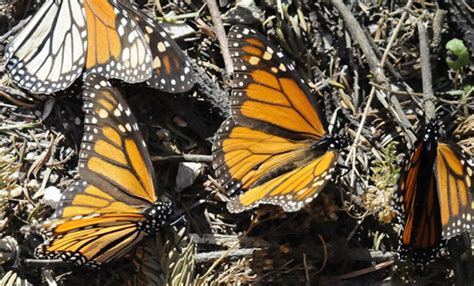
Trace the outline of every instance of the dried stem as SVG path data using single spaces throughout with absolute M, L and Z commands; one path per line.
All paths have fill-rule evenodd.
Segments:
M 200 253 L 195 256 L 195 263 L 198 264 L 206 263 L 214 261 L 223 257 L 227 260 L 246 258 L 252 258 L 254 252 L 259 250 L 261 249 L 255 248 L 243 248 L 245 249 L 241 249 L 233 250 L 229 252 L 227 250 L 223 251 L 216 251 L 212 252 Z
M 230 76 L 233 72 L 233 65 L 232 61 L 228 47 L 228 41 L 226 35 L 225 29 L 224 29 L 221 15 L 219 9 L 215 0 L 207 0 L 206 2 L 211 15 L 212 21 L 214 25 L 216 36 L 219 42 L 221 48 L 221 52 L 224 60 L 226 71 L 227 76 Z
M 153 156 L 151 157 L 152 161 L 164 161 L 183 162 L 198 162 L 207 163 L 212 162 L 212 156 L 210 155 L 189 154 L 181 154 L 179 155 L 159 156 Z
M 395 29 L 392 34 L 391 38 L 390 38 L 384 53 L 380 62 L 380 67 L 383 68 L 387 59 L 389 53 L 394 42 L 397 37 L 401 27 L 405 20 L 408 15 L 408 10 L 411 6 L 413 2 L 413 0 L 409 0 L 405 7 L 405 11 L 402 14 L 398 23 Z
M 434 95 L 432 85 L 432 78 L 430 60 L 430 54 L 429 47 L 428 43 L 427 24 L 420 20 L 417 25 L 418 29 L 419 36 L 420 50 L 420 54 L 422 73 L 422 83 L 423 87 L 424 99 L 425 119 L 427 122 L 435 118 L 435 114 Z
M 378 59 L 369 42 L 363 30 L 347 6 L 346 7 L 342 0 L 331 0 L 332 4 L 336 7 L 340 14 L 343 19 L 344 19 L 346 28 L 358 43 L 364 55 L 365 55 L 371 71 L 374 75 L 377 83 L 388 82 L 379 63 Z

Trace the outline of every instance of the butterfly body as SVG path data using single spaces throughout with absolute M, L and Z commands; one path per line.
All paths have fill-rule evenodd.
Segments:
M 315 140 L 312 144 L 311 149 L 314 155 L 318 156 L 327 151 L 332 150 L 339 150 L 343 148 L 348 146 L 349 142 L 348 137 L 342 134 L 327 134 L 320 140 Z
M 172 207 L 171 203 L 163 202 L 156 202 L 151 205 L 147 207 L 145 207 L 142 211 L 143 216 L 146 218 L 146 223 L 142 223 L 140 226 L 140 230 L 142 230 L 151 235 L 157 234 L 162 227 L 167 223 L 169 219 L 172 214 Z
M 401 176 L 399 185 L 404 199 L 402 208 L 404 229 L 402 237 L 402 246 L 413 253 L 413 257 L 422 263 L 433 258 L 439 247 L 443 246 L 445 241 L 464 232 L 472 230 L 473 224 L 474 204 L 472 200 L 472 196 L 474 189 L 471 169 L 466 160 L 466 155 L 462 153 L 456 143 L 446 138 L 440 131 L 440 127 L 437 122 L 431 121 L 426 126 Z
M 38 257 L 57 258 L 80 265 L 97 266 L 117 260 L 132 249 L 144 236 L 156 234 L 162 226 L 167 225 L 172 212 L 171 203 L 158 196 L 155 177 L 152 164 L 135 118 L 124 99 L 116 89 L 112 88 L 105 78 L 96 74 L 91 74 L 86 77 L 83 108 L 86 114 L 84 122 L 84 134 L 79 155 L 79 174 L 81 179 L 64 192 L 57 208 L 51 219 L 37 227 L 49 239 L 35 251 Z
M 240 212 L 256 207 L 261 204 L 271 204 L 280 206 L 286 211 L 297 211 L 314 198 L 332 177 L 339 154 L 340 140 L 335 136 L 329 134 L 326 121 L 307 85 L 291 63 L 278 48 L 256 31 L 244 26 L 237 25 L 232 27 L 229 33 L 229 48 L 234 64 L 234 79 L 232 87 L 231 108 L 231 117 L 223 122 L 217 133 L 213 148 L 213 166 L 219 181 L 230 195 L 241 194 L 226 205 L 230 212 Z
M 194 79 L 190 64 L 178 46 L 164 31 L 160 26 L 130 3 L 122 0 L 47 0 L 26 26 L 8 45 L 5 52 L 6 68 L 19 86 L 32 92 L 50 94 L 68 87 L 83 73 L 97 73 L 109 78 L 120 79 L 130 83 L 147 81 L 151 86 L 169 92 L 182 92 L 191 88 L 194 83 Z

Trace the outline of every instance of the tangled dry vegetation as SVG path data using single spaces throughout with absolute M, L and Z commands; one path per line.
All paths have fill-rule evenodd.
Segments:
M 77 159 L 82 133 L 83 116 L 80 85 L 52 97 L 32 97 L 10 84 L 7 74 L 3 74 L 0 86 L 0 256 L 0 275 L 5 286 L 10 282 L 55 285 L 54 281 L 67 285 L 132 285 L 210 285 L 233 284 L 318 285 L 374 285 L 415 281 L 432 285 L 453 283 L 453 270 L 446 255 L 422 273 L 415 272 L 412 264 L 397 261 L 397 247 L 400 236 L 400 227 L 393 204 L 401 164 L 412 146 L 422 113 L 422 81 L 417 23 L 428 23 L 433 85 L 439 108 L 446 114 L 456 114 L 456 133 L 465 152 L 474 153 L 473 129 L 472 65 L 453 72 L 447 65 L 446 42 L 459 37 L 472 52 L 474 46 L 472 6 L 468 7 L 468 1 L 441 0 L 395 1 L 345 1 L 349 10 L 343 10 L 342 1 L 271 1 L 219 1 L 219 9 L 226 27 L 242 22 L 263 32 L 274 42 L 279 44 L 292 59 L 319 99 L 328 119 L 336 117 L 348 126 L 349 134 L 356 144 L 346 150 L 340 179 L 328 187 L 309 205 L 297 213 L 286 213 L 275 207 L 267 206 L 237 215 L 228 213 L 225 206 L 228 197 L 214 179 L 208 156 L 182 156 L 182 154 L 209 155 L 214 133 L 228 113 L 229 81 L 212 21 L 205 2 L 198 0 L 137 1 L 141 9 L 161 20 L 194 61 L 199 75 L 198 83 L 192 91 L 174 96 L 140 86 L 115 82 L 126 97 L 137 118 L 152 157 L 161 189 L 175 202 L 176 208 L 186 219 L 182 224 L 163 232 L 160 237 L 148 239 L 119 263 L 105 267 L 99 271 L 79 269 L 53 261 L 49 262 L 35 260 L 33 250 L 45 238 L 27 231 L 25 227 L 48 218 L 53 210 L 49 202 L 77 178 Z M 39 6 L 34 0 L 0 2 L 0 51 Z M 0 61 L 0 74 L 5 69 Z M 350 23 L 351 16 L 358 22 Z

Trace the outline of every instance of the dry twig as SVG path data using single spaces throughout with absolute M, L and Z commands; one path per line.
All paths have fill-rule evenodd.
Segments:
M 339 13 L 346 23 L 346 27 L 354 38 L 358 43 L 361 49 L 364 54 L 369 65 L 371 71 L 374 75 L 376 82 L 380 83 L 387 82 L 387 80 L 383 72 L 382 66 L 379 65 L 379 61 L 368 40 L 363 30 L 349 9 L 342 0 L 331 0 L 332 4 L 337 8 Z
M 435 118 L 435 114 L 434 95 L 432 85 L 432 79 L 430 59 L 430 53 L 429 49 L 426 23 L 419 21 L 417 25 L 418 29 L 419 36 L 420 50 L 420 55 L 422 70 L 422 82 L 423 86 L 424 100 L 425 118 L 426 122 L 430 121 Z
M 233 72 L 233 64 L 228 47 L 228 42 L 222 20 L 222 17 L 219 11 L 219 9 L 215 0 L 207 0 L 206 2 L 211 15 L 214 26 L 216 32 L 216 36 L 219 42 L 221 48 L 221 52 L 224 60 L 226 72 L 228 78 Z

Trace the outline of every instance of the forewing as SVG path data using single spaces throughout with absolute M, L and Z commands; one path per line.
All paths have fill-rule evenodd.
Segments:
M 110 86 L 106 79 L 96 74 L 91 74 L 86 78 L 84 95 L 85 127 L 83 142 L 81 148 L 79 164 L 79 172 L 80 176 L 99 189 L 104 190 L 116 200 L 132 205 L 147 205 L 156 202 L 154 173 L 150 157 L 136 121 L 128 105 L 118 91 Z
M 234 75 L 231 105 L 232 118 L 240 125 L 265 131 L 272 134 L 297 139 L 307 138 L 320 139 L 326 134 L 326 122 L 305 82 L 282 52 L 263 36 L 252 29 L 238 25 L 232 27 L 229 33 L 229 48 L 234 66 Z

